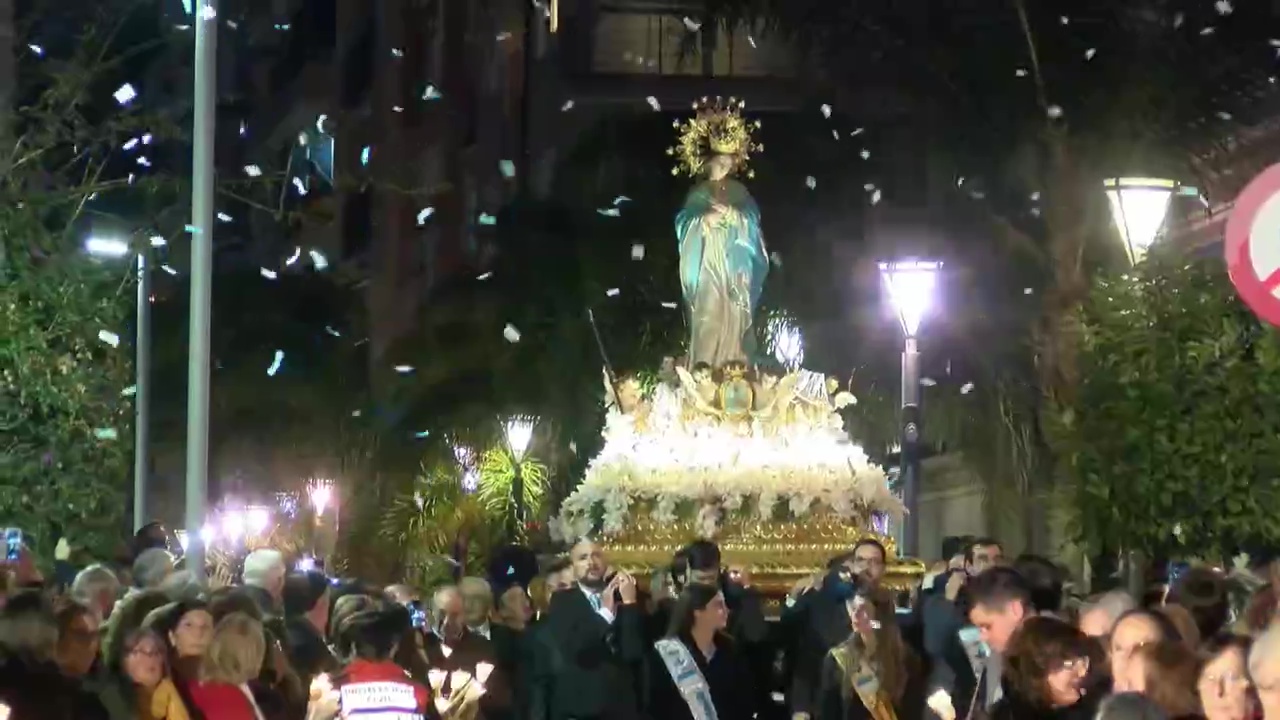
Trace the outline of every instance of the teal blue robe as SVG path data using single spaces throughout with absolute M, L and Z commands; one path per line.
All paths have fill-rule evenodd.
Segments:
M 681 286 L 691 332 L 688 354 L 690 367 L 699 361 L 715 367 L 732 360 L 751 362 L 755 353 L 754 335 L 751 329 L 752 318 L 760 298 L 769 263 L 761 229 L 759 209 L 744 185 L 732 178 L 717 182 L 703 181 L 692 189 L 676 219 L 676 233 L 679 245 Z M 715 225 L 708 222 L 713 199 L 734 211 Z

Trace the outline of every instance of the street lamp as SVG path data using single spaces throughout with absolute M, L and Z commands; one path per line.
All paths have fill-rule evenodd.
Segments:
M 519 528 L 523 527 L 525 516 L 525 504 L 524 481 L 522 473 L 522 463 L 530 445 L 537 419 L 527 416 L 509 418 L 503 425 L 504 435 L 513 466 L 512 490 L 514 511 L 511 519 L 513 525 L 509 533 L 513 542 L 519 538 Z
M 135 532 L 148 523 L 146 507 L 148 478 L 150 393 L 151 298 L 151 274 L 149 266 L 149 245 L 136 253 L 136 285 L 135 392 L 135 439 L 133 516 Z M 118 259 L 126 257 L 134 251 L 129 241 L 105 236 L 91 236 L 85 241 L 84 249 L 92 257 L 106 259 Z
M 917 334 L 922 321 L 930 309 L 937 282 L 937 276 L 942 266 L 942 262 L 909 260 L 880 264 L 881 275 L 889 296 L 898 314 L 905 338 L 901 369 L 902 375 L 901 403 L 902 411 L 900 474 L 903 498 L 907 513 L 903 525 L 903 548 L 906 556 L 918 555 L 918 501 L 921 445 L 920 370 Z
M 1177 182 L 1167 179 L 1136 177 L 1121 177 L 1104 180 L 1104 187 L 1109 203 L 1113 220 L 1119 231 L 1131 264 L 1136 264 L 1142 260 L 1162 229 L 1172 196 L 1177 188 Z

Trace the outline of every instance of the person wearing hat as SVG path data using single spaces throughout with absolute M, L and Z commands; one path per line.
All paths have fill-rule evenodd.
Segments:
M 414 681 L 409 674 L 393 660 L 401 640 L 411 623 L 408 611 L 402 606 L 361 611 L 344 619 L 337 631 L 336 651 L 345 664 L 333 679 L 333 685 L 340 691 L 343 714 L 370 718 L 415 715 L 420 717 L 426 713 L 431 701 L 429 689 Z
M 283 594 L 285 636 L 284 641 L 287 656 L 305 686 L 309 686 L 311 679 L 320 673 L 333 672 L 340 664 L 330 651 L 325 641 L 325 633 L 329 622 L 330 606 L 330 587 L 327 577 L 320 572 L 310 571 L 290 575 L 286 578 Z

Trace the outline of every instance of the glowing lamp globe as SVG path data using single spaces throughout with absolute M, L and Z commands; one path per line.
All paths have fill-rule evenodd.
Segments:
M 503 425 L 504 434 L 511 452 L 517 462 L 521 462 L 527 451 L 533 435 L 533 431 L 536 424 L 535 419 L 528 417 L 515 417 L 507 420 Z
M 942 266 L 942 262 L 909 260 L 879 264 L 880 272 L 887 291 L 897 313 L 905 335 L 909 338 L 916 337 L 922 321 L 931 308 L 936 288 L 938 273 Z
M 1178 187 L 1175 181 L 1166 179 L 1134 177 L 1121 177 L 1104 180 L 1104 185 L 1114 223 L 1119 231 L 1127 256 L 1132 264 L 1140 262 L 1159 235 L 1163 227 L 1172 196 Z
M 131 249 L 129 243 L 123 240 L 115 238 L 98 236 L 91 236 L 85 241 L 84 248 L 87 253 L 93 257 L 114 259 L 123 257 L 129 253 Z

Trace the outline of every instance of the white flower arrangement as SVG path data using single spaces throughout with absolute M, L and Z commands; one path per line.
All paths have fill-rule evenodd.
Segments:
M 634 512 L 645 511 L 655 523 L 694 522 L 700 535 L 713 537 L 724 514 L 749 510 L 761 520 L 774 519 L 782 502 L 790 519 L 823 516 L 864 522 L 871 511 L 901 517 L 904 505 L 890 490 L 883 469 L 871 463 L 861 448 L 848 440 L 838 414 L 776 432 L 753 427 L 745 434 L 741 427 L 709 424 L 691 427 L 678 422 L 665 422 L 657 407 L 642 431 L 633 416 L 610 411 L 603 433 L 606 441 L 600 454 L 590 463 L 582 483 L 563 503 L 550 529 L 562 540 L 572 541 L 599 532 L 613 536 L 626 530 Z

